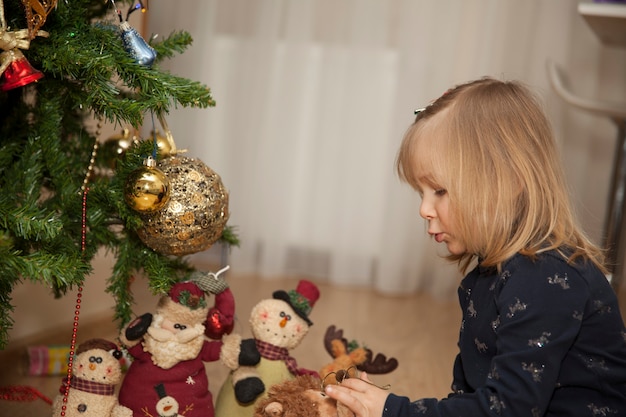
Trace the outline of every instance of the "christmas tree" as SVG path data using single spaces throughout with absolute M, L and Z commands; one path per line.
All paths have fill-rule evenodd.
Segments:
M 2 77 L 0 88 L 0 349 L 5 347 L 12 323 L 11 289 L 27 279 L 48 286 L 57 297 L 83 284 L 86 276 L 92 272 L 91 261 L 99 249 L 104 247 L 114 254 L 115 262 L 107 290 L 115 300 L 115 318 L 121 325 L 130 320 L 133 297 L 128 288 L 135 273 L 145 274 L 154 293 L 165 292 L 175 281 L 186 278 L 195 269 L 184 258 L 185 254 L 202 250 L 218 239 L 229 245 L 238 243 L 231 228 L 223 224 L 227 218 L 227 194 L 222 196 L 221 209 L 189 216 L 184 224 L 190 227 L 199 222 L 212 234 L 199 245 L 197 235 L 190 249 L 170 249 L 169 233 L 186 234 L 186 230 L 174 229 L 170 218 L 160 218 L 173 194 L 188 190 L 179 183 L 189 180 L 181 172 L 203 172 L 202 162 L 190 158 L 180 158 L 170 135 L 159 136 L 154 129 L 149 138 L 128 140 L 99 138 L 102 122 L 137 132 L 146 121 L 156 118 L 167 133 L 165 117 L 172 106 L 208 108 L 215 105 L 209 87 L 159 69 L 159 62 L 183 52 L 193 41 L 185 31 L 175 32 L 166 37 L 146 40 L 127 21 L 132 12 L 145 13 L 148 5 L 141 2 L 90 0 L 57 1 L 31 0 L 0 0 L 3 9 L 0 36 Z M 207 171 L 196 185 L 204 190 L 209 182 L 219 180 L 219 176 Z

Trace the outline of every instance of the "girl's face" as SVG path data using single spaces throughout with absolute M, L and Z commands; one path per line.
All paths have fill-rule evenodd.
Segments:
M 449 252 L 454 255 L 461 255 L 467 252 L 464 242 L 456 236 L 453 222 L 450 215 L 449 204 L 449 196 L 447 190 L 420 180 L 419 191 L 422 199 L 420 207 L 420 216 L 428 221 L 428 234 L 432 236 L 437 243 L 445 243 Z
M 417 140 L 414 155 L 414 164 L 416 176 L 416 183 L 414 184 L 422 199 L 420 207 L 420 216 L 428 221 L 428 233 L 439 243 L 445 243 L 449 252 L 454 255 L 464 255 L 467 251 L 467 247 L 464 241 L 459 236 L 450 207 L 449 191 L 436 180 L 442 176 L 437 172 L 438 166 L 437 161 L 442 150 L 437 144 L 439 135 L 446 134 L 440 128 L 447 110 L 443 112 L 426 121 L 420 130 L 420 134 L 414 139 Z

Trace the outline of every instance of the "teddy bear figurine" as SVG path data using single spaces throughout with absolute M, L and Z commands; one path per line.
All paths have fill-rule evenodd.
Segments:
M 70 378 L 69 391 L 65 379 L 60 389 L 60 394 L 56 396 L 52 404 L 53 416 L 78 417 L 132 417 L 132 410 L 119 404 L 115 389 L 122 379 L 122 370 L 119 360 L 123 355 L 114 342 L 103 339 L 94 338 L 86 341 L 78 345 L 72 365 L 72 372 Z
M 206 334 L 219 337 L 232 330 L 235 308 L 235 303 L 233 295 L 224 279 L 218 275 L 227 268 L 217 273 L 194 272 L 188 280 L 175 283 L 167 294 L 159 299 L 155 314 L 145 313 L 122 329 L 119 338 L 133 360 L 120 387 L 119 400 L 121 404 L 133 410 L 133 417 L 156 417 L 172 415 L 190 417 L 214 417 L 213 400 L 204 363 L 219 360 L 222 354 L 237 357 L 246 357 L 245 344 L 240 340 L 232 340 L 228 343 L 221 340 L 211 340 Z M 209 308 L 206 298 L 211 294 L 215 295 L 215 307 Z M 256 349 L 252 353 L 253 361 L 259 358 Z
M 295 378 L 273 386 L 269 388 L 267 396 L 258 401 L 255 407 L 254 417 L 354 417 L 354 414 L 344 405 L 336 401 L 325 395 L 322 391 L 320 378 L 310 375 L 302 375 Z
M 317 286 L 309 281 L 300 279 L 295 290 L 286 291 L 282 290 L 275 291 L 271 298 L 262 299 L 252 308 L 249 318 L 250 329 L 257 349 L 260 355 L 258 363 L 242 362 L 243 355 L 236 356 L 222 355 L 222 361 L 231 371 L 216 397 L 215 409 L 217 417 L 252 417 L 255 404 L 262 396 L 266 389 L 274 385 L 294 378 L 299 375 L 319 375 L 316 371 L 298 367 L 297 361 L 288 352 L 299 345 L 313 324 L 309 316 L 320 294 Z M 231 334 L 223 337 L 225 342 L 231 338 L 235 339 L 234 345 L 238 345 L 241 335 Z

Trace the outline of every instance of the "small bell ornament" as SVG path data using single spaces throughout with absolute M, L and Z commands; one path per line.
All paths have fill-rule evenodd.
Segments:
M 132 172 L 125 183 L 124 196 L 126 203 L 134 210 L 140 213 L 153 213 L 158 211 L 164 207 L 169 200 L 170 194 L 170 183 L 166 175 L 160 169 L 156 168 L 156 162 L 152 157 L 148 157 L 144 162 L 144 166 Z
M 127 14 L 126 20 L 123 20 L 121 10 L 116 10 L 120 22 L 121 36 L 122 42 L 125 49 L 134 60 L 140 65 L 147 67 L 152 67 L 157 55 L 156 52 L 141 36 L 128 22 L 128 18 L 132 12 L 138 9 L 145 11 L 141 1 L 131 6 Z M 112 0 L 114 7 L 116 3 Z
M 16 88 L 21 87 L 41 79 L 44 75 L 43 73 L 32 67 L 30 63 L 19 49 L 16 48 L 12 50 L 3 52 L 0 55 L 0 71 L 2 74 L 2 81 L 0 88 L 3 91 L 7 91 Z
M 120 26 L 121 30 L 121 37 L 125 49 L 134 60 L 139 64 L 146 67 L 152 67 L 157 55 L 155 50 L 150 46 L 128 22 L 122 22 Z
M 0 74 L 3 78 L 0 84 L 0 90 L 6 91 L 27 85 L 42 78 L 44 74 L 32 67 L 20 49 L 29 50 L 31 40 L 38 36 L 48 37 L 48 33 L 38 29 L 44 23 L 47 16 L 56 3 L 56 0 L 52 0 L 53 5 L 47 4 L 52 8 L 43 7 L 38 8 L 36 15 L 33 15 L 31 9 L 27 7 L 27 20 L 29 25 L 29 29 L 10 30 L 7 24 L 4 14 L 4 1 L 0 0 L 0 48 L 3 52 L 0 55 Z M 33 5 L 29 2 L 24 2 L 25 5 Z

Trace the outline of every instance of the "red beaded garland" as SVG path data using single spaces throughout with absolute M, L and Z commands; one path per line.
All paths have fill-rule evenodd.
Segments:
M 77 335 L 83 287 L 79 285 L 77 295 L 70 348 L 67 369 L 67 378 L 65 386 L 60 415 L 62 417 L 66 416 L 67 405 L 70 386 Z M 39 398 L 52 405 L 53 401 L 34 388 L 25 386 L 10 386 L 6 387 L 0 387 L 0 400 L 19 401 L 31 401 Z M 95 142 L 89 167 L 81 189 L 82 191 L 82 216 L 81 251 L 85 252 L 86 242 L 86 232 L 87 228 L 86 221 L 86 208 L 87 194 L 89 190 L 87 186 L 88 181 L 93 168 L 96 152 L 98 148 L 98 141 Z M 98 129 L 97 134 L 100 134 L 101 123 L 98 123 Z
M 75 350 L 80 310 L 82 299 L 82 294 L 83 288 L 79 285 L 78 290 L 76 304 L 75 308 L 72 334 L 70 348 L 70 354 L 68 360 L 68 368 L 65 391 L 64 390 L 63 404 L 61 408 L 61 416 L 64 417 L 66 413 L 68 397 L 70 388 L 70 384 L 72 373 L 73 361 Z M 86 187 L 83 189 L 82 212 L 82 226 L 81 249 L 84 252 L 86 244 L 86 206 L 87 194 L 90 188 Z
M 26 386 L 11 386 L 7 387 L 0 387 L 0 399 L 4 400 L 13 401 L 32 401 L 38 398 L 44 401 L 49 404 L 52 404 L 52 400 L 47 397 L 35 388 Z

